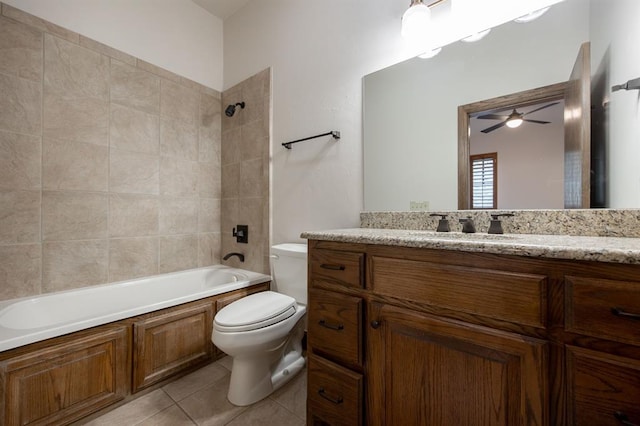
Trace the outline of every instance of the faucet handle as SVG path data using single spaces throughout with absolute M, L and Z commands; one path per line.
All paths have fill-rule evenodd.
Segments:
M 445 214 L 439 214 L 436 213 L 428 215 L 431 217 L 440 217 L 440 219 L 438 223 L 437 232 L 450 232 L 449 222 L 447 219 L 447 215 Z
M 511 217 L 515 215 L 512 213 L 504 213 L 502 214 L 491 214 L 491 217 L 490 226 L 488 230 L 488 234 L 502 234 L 504 233 L 501 222 L 499 218 L 502 217 Z
M 511 217 L 515 215 L 512 213 L 503 213 L 501 214 L 491 214 L 492 221 L 493 220 L 499 220 L 500 217 Z

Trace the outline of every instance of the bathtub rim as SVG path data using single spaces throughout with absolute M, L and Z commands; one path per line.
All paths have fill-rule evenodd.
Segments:
M 190 272 L 214 270 L 223 270 L 227 272 L 243 274 L 247 276 L 247 280 L 240 280 L 222 284 L 205 291 L 190 294 L 156 303 L 110 313 L 105 315 L 60 324 L 55 326 L 26 329 L 16 329 L 0 326 L 0 353 L 33 343 L 125 319 L 217 295 L 271 281 L 273 277 L 265 274 L 224 265 L 212 265 L 208 266 L 140 277 L 132 279 L 81 287 L 36 295 L 22 297 L 0 301 L 0 312 L 14 304 L 54 295 L 84 291 L 90 291 L 99 288 L 133 285 L 137 281 L 161 277 L 165 278 Z

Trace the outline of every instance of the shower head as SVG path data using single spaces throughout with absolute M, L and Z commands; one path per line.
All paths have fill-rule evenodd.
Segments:
M 234 105 L 232 104 L 228 105 L 226 109 L 225 110 L 225 115 L 229 117 L 232 117 L 234 114 L 237 106 L 240 106 L 241 110 L 245 108 L 245 102 L 239 102 Z

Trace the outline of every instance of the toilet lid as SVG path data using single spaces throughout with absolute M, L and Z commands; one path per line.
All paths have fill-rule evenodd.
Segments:
M 247 296 L 236 301 L 225 307 L 218 312 L 215 317 L 214 326 L 218 331 L 246 331 L 253 330 L 271 325 L 279 322 L 293 315 L 296 310 L 296 300 L 290 296 L 270 291 L 266 291 Z

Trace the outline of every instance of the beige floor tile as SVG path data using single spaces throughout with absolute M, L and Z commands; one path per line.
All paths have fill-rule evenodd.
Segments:
M 160 412 L 140 423 L 136 424 L 136 426 L 192 426 L 196 424 L 176 405 L 174 405 Z
M 231 426 L 246 426 L 271 424 L 281 426 L 304 426 L 304 421 L 271 399 L 265 399 L 249 408 L 226 425 Z
M 290 381 L 271 395 L 271 399 L 277 402 L 303 420 L 306 418 L 306 406 L 307 384 L 307 371 L 305 369 Z
M 175 401 L 179 401 L 200 390 L 209 386 L 223 378 L 224 376 L 229 375 L 229 371 L 217 363 L 212 363 L 190 374 L 170 383 L 163 387 L 163 390 Z
M 212 426 L 225 425 L 241 413 L 246 410 L 246 407 L 237 407 L 231 404 L 227 399 L 227 392 L 229 384 L 229 375 L 215 382 L 210 386 L 201 390 L 182 400 L 178 404 L 199 426 Z
M 92 426 L 133 425 L 146 420 L 165 409 L 171 406 L 173 402 L 169 396 L 163 390 L 159 389 L 118 408 L 94 420 L 86 425 Z

